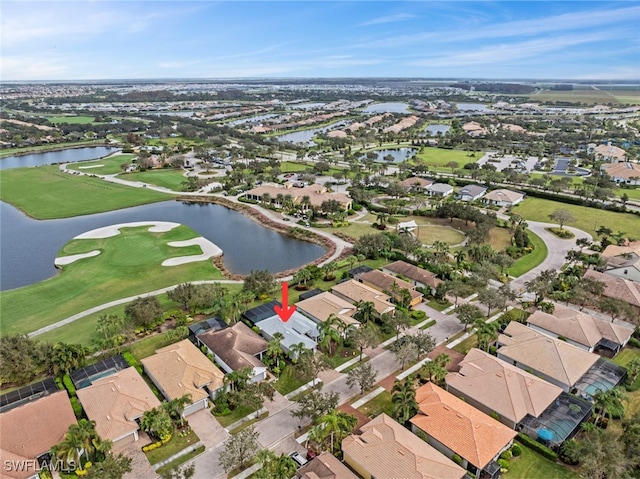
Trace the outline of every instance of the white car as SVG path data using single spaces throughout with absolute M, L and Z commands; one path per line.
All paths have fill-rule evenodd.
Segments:
M 308 461 L 299 453 L 295 451 L 289 454 L 289 455 L 298 465 L 300 467 L 304 466 Z

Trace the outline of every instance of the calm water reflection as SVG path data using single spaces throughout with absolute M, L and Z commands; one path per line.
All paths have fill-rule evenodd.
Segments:
M 43 153 L 37 153 L 20 156 L 13 156 L 0 159 L 0 169 L 4 169 L 47 165 L 59 163 L 85 161 L 100 158 L 106 156 L 119 150 L 118 148 L 110 147 L 85 147 L 81 148 L 69 149 Z

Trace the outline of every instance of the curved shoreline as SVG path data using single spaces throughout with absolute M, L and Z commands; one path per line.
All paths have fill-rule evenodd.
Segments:
M 0 156 L 0 162 L 4 159 L 16 156 L 16 157 L 42 153 L 42 154 L 65 150 L 68 149 L 91 148 L 94 147 L 107 147 L 122 148 L 120 147 L 111 145 L 105 142 L 99 142 L 101 143 L 87 144 L 81 144 L 70 146 L 61 145 L 49 148 L 39 149 L 27 151 L 13 152 L 4 156 Z M 89 161 L 95 161 L 93 160 L 86 160 Z
M 190 203 L 211 203 L 220 205 L 241 213 L 262 226 L 295 239 L 317 244 L 326 248 L 325 254 L 313 261 L 299 267 L 276 273 L 275 278 L 284 278 L 292 275 L 299 270 L 310 265 L 318 265 L 329 260 L 337 252 L 337 247 L 336 242 L 327 237 L 310 230 L 282 224 L 269 218 L 264 214 L 256 209 L 248 205 L 234 202 L 222 197 L 214 196 L 178 196 L 175 200 Z M 223 257 L 220 256 L 213 259 L 214 265 L 219 268 L 223 275 L 232 279 L 243 279 L 245 275 L 229 272 L 224 265 Z M 351 252 L 344 250 L 340 256 L 348 256 Z

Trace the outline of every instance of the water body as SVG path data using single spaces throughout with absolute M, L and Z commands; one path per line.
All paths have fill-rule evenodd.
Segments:
M 119 148 L 109 147 L 84 147 L 82 148 L 74 148 L 57 151 L 30 154 L 21 156 L 13 156 L 0 159 L 0 169 L 4 169 L 39 166 L 60 163 L 84 161 L 96 159 L 106 156 L 119 150 Z
M 236 120 L 226 123 L 226 125 L 231 126 L 235 126 L 247 123 L 251 123 L 260 122 L 267 119 L 273 118 L 279 116 L 278 114 L 264 114 L 262 115 L 258 115 Z
M 306 110 L 317 109 L 322 107 L 327 103 L 303 103 L 299 104 L 292 104 L 288 105 L 289 108 L 296 109 L 301 109 Z
M 330 130 L 340 126 L 345 126 L 347 122 L 339 121 L 323 127 L 304 130 L 276 136 L 274 137 L 281 142 L 287 142 L 299 144 L 304 144 L 308 146 L 314 146 L 315 144 L 312 140 L 318 133 Z
M 486 113 L 493 112 L 493 110 L 489 109 L 486 105 L 478 103 L 457 103 L 456 105 L 459 111 L 464 112 L 481 112 Z
M 433 125 L 429 125 L 423 130 L 428 133 L 432 136 L 437 136 L 438 132 L 444 135 L 449 131 L 451 127 L 449 125 L 441 124 L 431 124 Z
M 395 102 L 387 102 L 385 103 L 379 103 L 370 105 L 363 109 L 363 113 L 410 113 L 409 106 L 407 103 Z
M 21 287 L 53 277 L 57 274 L 53 261 L 62 247 L 74 237 L 89 230 L 120 223 L 139 221 L 167 221 L 185 224 L 223 249 L 225 266 L 233 273 L 247 274 L 254 270 L 268 270 L 273 273 L 297 267 L 315 260 L 325 253 L 323 246 L 294 239 L 264 227 L 238 212 L 219 205 L 209 204 L 185 204 L 175 201 L 158 203 L 92 215 L 44 221 L 30 219 L 11 205 L 0 201 L 0 290 L 6 290 Z
M 398 163 L 402 162 L 414 156 L 417 150 L 414 148 L 410 148 L 402 147 L 404 148 L 376 150 L 378 156 L 375 161 L 380 162 L 386 162 L 384 159 L 385 156 L 390 155 L 394 158 L 393 162 Z M 361 157 L 364 158 L 365 154 Z

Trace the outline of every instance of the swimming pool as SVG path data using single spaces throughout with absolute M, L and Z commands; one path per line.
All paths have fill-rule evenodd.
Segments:
M 113 368 L 106 370 L 91 376 L 79 382 L 76 389 L 79 389 L 90 386 L 94 382 L 100 379 L 111 375 L 117 372 L 117 369 Z
M 602 379 L 598 379 L 593 381 L 593 382 L 584 388 L 584 392 L 591 396 L 595 395 L 599 391 L 607 391 L 613 388 L 614 384 L 609 382 Z

